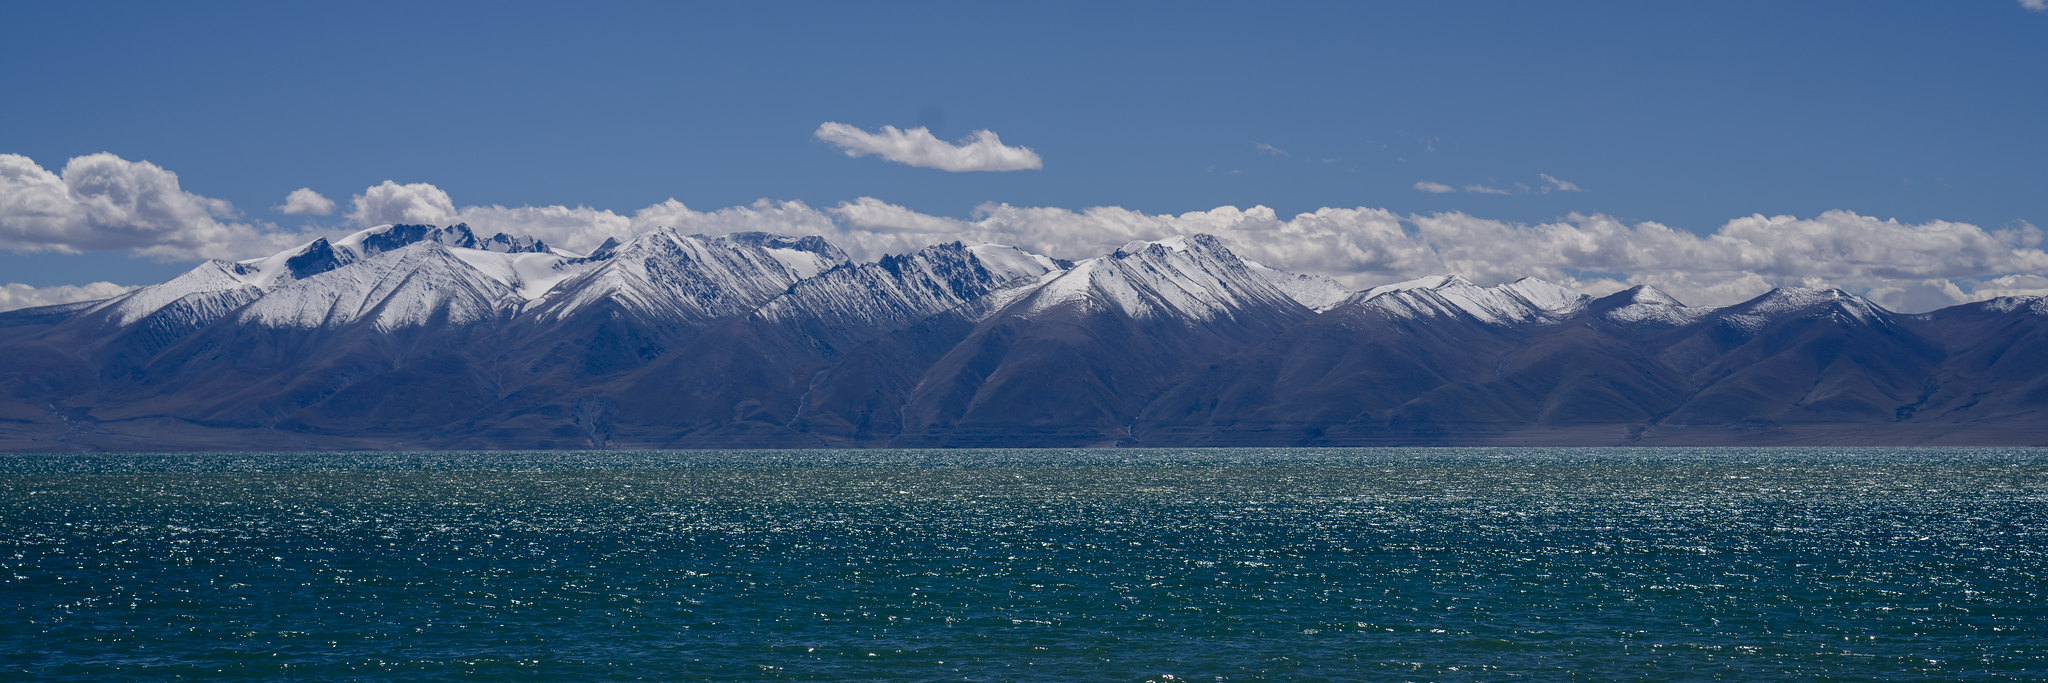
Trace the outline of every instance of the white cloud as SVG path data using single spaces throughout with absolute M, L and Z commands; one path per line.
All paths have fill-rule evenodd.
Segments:
M 2024 8 L 2035 11 L 2048 12 L 2048 0 L 2019 0 L 2019 2 Z
M 595 248 L 607 238 L 627 240 L 640 231 L 635 229 L 632 219 L 610 211 L 581 206 L 572 208 L 557 205 L 534 207 L 506 207 L 493 205 L 464 207 L 454 212 L 451 219 L 431 224 L 442 225 L 459 222 L 468 224 L 475 233 L 485 237 L 501 232 L 538 238 L 550 246 L 582 252 Z
M 1973 298 L 1981 299 L 2002 296 L 2041 296 L 2048 295 L 2048 278 L 2041 275 L 2023 274 L 2014 274 L 1985 280 L 1977 284 L 1972 290 Z
M 1403 217 L 1377 208 L 1326 208 L 1284 219 L 1263 205 L 1159 216 L 1110 206 L 1073 210 L 993 204 L 979 207 L 969 221 L 931 216 L 867 197 L 832 208 L 842 227 L 832 238 L 853 252 L 871 256 L 953 239 L 1004 243 L 1069 259 L 1102 254 L 1128 241 L 1199 232 L 1216 234 L 1245 256 L 1288 270 L 1331 275 L 1359 288 L 1427 275 L 1453 273 L 1491 284 L 1532 275 L 1602 294 L 1635 284 L 1652 284 L 1694 304 L 1723 305 L 1742 301 L 1776 286 L 1839 287 L 1865 295 L 1894 310 L 1921 311 L 2002 294 L 2026 293 L 2047 282 L 2028 274 L 2048 271 L 2048 255 L 2038 248 L 2042 232 L 2030 225 L 1995 231 L 1943 220 L 1914 225 L 1837 210 L 1812 218 L 1750 216 L 1731 221 L 1705 236 L 1652 222 L 1625 224 L 1610 217 L 1574 215 L 1562 221 L 1532 225 L 1484 219 L 1457 212 Z M 1588 273 L 1620 273 L 1620 279 Z
M 874 154 L 890 161 L 907 165 L 956 172 L 981 171 L 1007 171 L 1041 169 L 1043 165 L 1041 158 L 1030 148 L 1005 146 L 991 130 L 976 130 L 957 144 L 939 141 L 925 126 L 904 130 L 884 125 L 878 133 L 870 133 L 854 126 L 827 121 L 813 133 L 818 139 L 839 146 L 850 158 Z
M 1474 184 L 1464 186 L 1465 191 L 1473 193 L 1497 195 L 1505 195 L 1512 194 L 1510 191 L 1503 189 L 1485 185 Z
M 40 288 L 18 283 L 0 284 L 0 311 L 5 311 L 58 304 L 109 298 L 129 291 L 133 288 L 102 281 L 81 285 L 63 285 Z
M 331 214 L 336 206 L 334 201 L 308 188 L 303 187 L 293 191 L 288 195 L 285 203 L 272 208 L 288 215 L 312 215 L 323 216 Z
M 388 224 L 417 224 L 444 225 L 456 222 L 454 205 L 447 193 L 429 183 L 397 184 L 389 179 L 380 184 L 367 188 L 364 193 L 353 197 L 351 219 L 364 227 Z
M 1731 220 L 1704 235 L 1651 222 L 1628 224 L 1603 215 L 1576 215 L 1539 225 L 1498 221 L 1457 212 L 1404 216 L 1373 208 L 1327 208 L 1283 218 L 1264 205 L 1156 215 L 1119 207 L 1063 208 L 984 204 L 966 218 L 933 216 L 867 196 L 822 209 L 797 201 L 762 201 L 701 212 L 672 199 L 627 214 L 581 206 L 459 206 L 432 184 L 383 182 L 355 197 L 350 219 L 364 226 L 395 222 L 436 224 L 469 223 L 476 232 L 532 235 L 558 247 L 580 251 L 662 227 L 707 234 L 752 231 L 823 235 L 863 261 L 951 240 L 1004 243 L 1062 258 L 1091 258 L 1134 240 L 1200 232 L 1216 234 L 1251 259 L 1298 272 L 1334 275 L 1356 289 L 1431 274 L 1457 273 L 1488 284 L 1533 275 L 1598 294 L 1634 284 L 1654 284 L 1693 304 L 1720 305 L 1737 302 L 1776 286 L 1834 286 L 1865 295 L 1894 310 L 1918 311 L 2001 295 L 2048 294 L 2048 259 L 2041 229 L 2025 223 L 1994 230 L 1948 221 L 1905 223 L 1836 210 L 1808 218 L 1754 215 Z M 128 249 L 159 258 L 249 258 L 302 242 L 311 237 L 233 221 L 233 206 L 180 190 L 175 174 L 150 164 L 103 154 L 72 159 L 61 174 L 48 172 L 25 157 L 0 154 L 0 249 L 67 252 Z M 98 282 L 71 288 L 7 285 L 0 304 L 16 307 L 111 296 L 121 288 Z M 1545 176 L 1555 190 L 1569 183 Z
M 747 206 L 728 207 L 706 212 L 696 211 L 673 199 L 641 209 L 635 215 L 632 222 L 635 233 L 662 227 L 672 227 L 686 233 L 714 235 L 751 231 L 772 232 L 793 235 L 822 235 L 830 238 L 836 232 L 836 225 L 828 214 L 799 201 L 781 201 L 762 198 Z
M 59 174 L 45 169 L 26 156 L 0 153 L 0 250 L 71 253 L 130 250 L 140 255 L 167 260 L 222 257 L 248 249 L 252 245 L 283 245 L 298 237 L 277 233 L 270 224 L 235 222 L 238 213 L 229 202 L 183 191 L 176 174 L 146 161 L 130 162 L 108 152 L 71 158 Z
M 1269 144 L 1263 143 L 1256 143 L 1254 148 L 1258 151 L 1267 154 L 1277 156 L 1288 156 L 1288 151 Z
M 1427 193 L 1438 194 L 1452 193 L 1457 191 L 1455 187 L 1439 183 L 1427 181 L 1420 181 L 1413 185 L 1414 189 Z
M 1562 180 L 1548 174 L 1538 174 L 1545 184 L 1541 191 L 1546 194 L 1554 191 L 1569 192 L 1585 192 L 1582 188 L 1571 182 Z

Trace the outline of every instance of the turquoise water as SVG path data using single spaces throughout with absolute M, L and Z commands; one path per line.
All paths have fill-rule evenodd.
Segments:
M 89 681 L 240 677 L 334 680 L 393 677 L 477 680 L 1099 680 L 1896 679 L 2044 679 L 2048 663 L 2048 452 L 2033 450 L 1796 450 L 1370 449 L 1366 450 L 882 451 L 0 455 L 0 679 Z

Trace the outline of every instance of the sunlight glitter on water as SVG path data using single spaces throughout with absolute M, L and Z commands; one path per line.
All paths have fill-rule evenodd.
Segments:
M 5 669 L 30 680 L 144 680 L 238 672 L 330 680 L 404 674 L 488 678 L 1161 680 L 1302 678 L 1703 677 L 2037 678 L 2048 673 L 2043 591 L 2048 453 L 2025 450 L 1265 450 L 1137 451 L 871 451 L 30 455 L 0 457 L 0 586 Z

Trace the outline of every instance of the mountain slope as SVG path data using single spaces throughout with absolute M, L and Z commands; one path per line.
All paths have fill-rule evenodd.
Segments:
M 1945 354 L 1939 347 L 1900 324 L 1896 316 L 1859 297 L 1836 290 L 1781 288 L 1702 318 L 1675 338 L 1660 359 L 1685 374 L 1698 391 L 1664 422 L 1680 425 L 1747 423 L 1773 424 L 1840 421 L 1894 422 L 1904 407 L 1917 403 L 1933 370 Z
M 713 327 L 619 387 L 621 425 L 637 423 L 689 429 L 700 438 L 756 438 L 764 432 L 842 439 L 872 437 L 872 428 L 864 430 L 842 417 L 846 412 L 873 411 L 876 405 L 899 405 L 905 375 L 914 376 L 931 357 L 908 349 L 948 349 L 965 330 L 961 324 L 918 325 L 936 315 L 970 316 L 981 299 L 1009 287 L 1031 286 L 1060 266 L 1051 259 L 999 245 L 964 246 L 956 241 L 865 264 L 844 264 L 799 282 L 746 317 Z M 865 375 L 839 373 L 840 365 L 850 360 L 874 371 Z M 879 338 L 896 335 L 882 346 L 894 350 L 881 359 L 873 356 Z M 857 375 L 859 387 L 843 384 Z
M 1000 443 L 1025 435 L 1042 444 L 1114 443 L 1131 439 L 1130 425 L 1149 400 L 1188 371 L 1315 315 L 1254 271 L 1213 237 L 1199 235 L 1130 244 L 1108 255 L 1083 261 L 983 320 L 920 379 L 903 410 L 904 445 Z

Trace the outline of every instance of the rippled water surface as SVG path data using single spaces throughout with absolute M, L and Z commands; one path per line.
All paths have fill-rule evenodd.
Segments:
M 1419 450 L 522 452 L 518 453 L 0 455 L 0 679 L 92 681 L 189 677 L 751 680 L 1166 680 L 1762 678 L 2042 679 L 2048 671 L 2048 452 L 2024 450 Z

